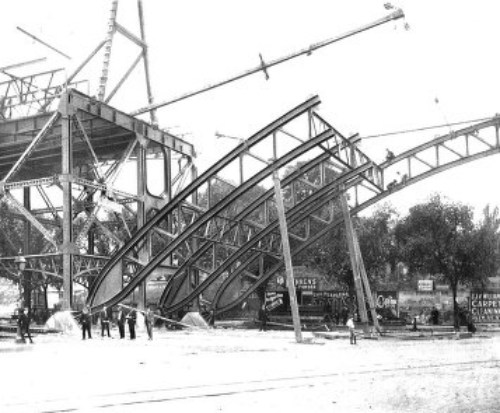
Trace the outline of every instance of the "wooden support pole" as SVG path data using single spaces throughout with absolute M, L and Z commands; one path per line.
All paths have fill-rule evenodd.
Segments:
M 367 298 L 370 312 L 372 317 L 374 327 L 378 333 L 381 333 L 380 325 L 379 324 L 375 307 L 375 304 L 369 283 L 360 248 L 359 241 L 355 232 L 354 233 L 354 243 L 357 255 L 361 278 Z
M 288 231 L 282 194 L 281 185 L 277 170 L 273 170 L 273 174 L 274 188 L 280 228 L 282 242 L 283 256 L 285 264 L 288 290 L 289 292 L 293 324 L 297 343 L 303 343 L 302 335 L 296 294 L 294 280 L 292 261 L 289 243 Z
M 358 256 L 356 253 L 354 238 L 354 231 L 350 214 L 345 194 L 341 194 L 340 198 L 346 230 L 346 234 L 352 270 L 353 272 L 355 286 L 358 304 L 358 309 L 361 320 L 364 324 L 368 322 L 368 318 L 364 298 L 362 282 L 358 262 Z

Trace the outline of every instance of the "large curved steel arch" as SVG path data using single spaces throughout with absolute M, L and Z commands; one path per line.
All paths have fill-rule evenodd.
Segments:
M 112 297 L 107 296 L 108 291 L 104 291 L 104 297 L 102 294 L 101 288 L 104 282 L 111 276 L 117 277 L 121 277 L 127 262 L 137 262 L 137 247 L 144 243 L 150 231 L 166 219 L 174 220 L 174 212 L 181 209 L 183 205 L 189 204 L 188 197 L 195 198 L 201 187 L 215 178 L 217 174 L 232 162 L 244 153 L 247 147 L 251 147 L 257 144 L 269 135 L 292 120 L 301 115 L 320 103 L 319 98 L 315 96 L 292 110 L 254 135 L 247 141 L 246 146 L 242 144 L 237 147 L 195 180 L 178 194 L 161 210 L 131 237 L 131 239 L 110 259 L 108 263 L 103 269 L 99 278 L 98 278 L 89 292 L 89 304 L 94 305 L 99 304 L 107 300 Z M 178 222 L 177 228 L 182 229 L 182 223 Z M 111 296 L 115 291 L 110 292 Z
M 227 277 L 223 281 L 222 286 L 215 290 L 213 295 L 207 298 L 210 302 L 212 298 L 216 303 L 219 298 L 221 289 L 227 288 L 228 280 L 235 280 L 239 277 L 244 277 L 256 280 L 258 277 L 248 270 L 256 261 L 264 256 L 270 256 L 276 259 L 280 259 L 280 245 L 278 220 L 274 220 L 267 226 L 226 259 L 199 285 L 188 294 L 181 296 L 177 301 L 175 296 L 168 302 L 168 294 L 164 302 L 160 302 L 167 312 L 172 312 L 182 307 L 207 290 L 210 285 L 218 280 L 227 272 Z M 369 169 L 370 165 L 363 165 L 343 175 L 338 179 L 330 181 L 313 194 L 308 196 L 304 200 L 287 211 L 287 221 L 290 228 L 306 223 L 308 219 L 317 219 L 326 225 L 333 217 L 330 212 L 330 219 L 324 219 L 313 216 L 318 212 L 333 208 L 332 202 L 338 195 L 338 188 L 341 184 L 349 188 L 352 184 L 350 181 Z M 272 243 L 274 237 L 274 249 L 269 251 L 262 251 L 258 246 L 263 243 L 268 245 Z M 292 235 L 292 244 L 299 242 L 303 239 Z
M 265 255 L 277 258 L 281 256 L 278 222 L 275 218 L 249 237 L 247 242 L 221 262 L 206 271 L 209 275 L 205 280 L 188 294 L 177 297 L 181 288 L 167 288 L 160 301 L 160 305 L 168 311 L 174 311 L 183 306 L 203 292 L 222 275 L 227 272 L 231 274 L 240 274 L 247 277 L 256 277 L 246 269 L 253 261 Z M 365 181 L 372 168 L 371 162 L 367 162 L 353 169 L 349 169 L 346 173 L 333 175 L 305 193 L 301 199 L 287 210 L 287 218 L 290 229 L 290 235 L 293 242 L 297 242 L 309 236 L 310 228 L 310 220 L 316 220 L 323 224 L 328 222 L 324 209 L 325 205 L 332 202 L 331 192 L 341 184 L 348 188 L 355 183 L 360 183 L 359 177 L 364 176 Z M 326 166 L 330 162 L 331 154 L 323 154 L 309 162 L 284 179 L 282 183 L 283 188 L 292 187 L 299 183 L 304 183 L 304 176 L 314 168 Z M 274 194 L 274 190 L 270 190 L 256 200 L 239 215 L 237 220 L 244 220 L 258 207 L 270 201 Z M 302 226 L 303 235 L 294 231 L 298 226 Z M 182 279 L 182 267 L 176 275 Z M 207 241 L 207 248 L 211 247 Z M 323 211 L 323 217 L 319 215 Z M 186 276 L 184 272 L 184 281 Z
M 196 210 L 193 205 L 188 206 L 196 212 L 191 215 L 192 224 L 183 226 L 179 214 L 177 228 L 189 229 L 187 236 L 182 237 L 169 235 L 172 241 L 136 275 L 130 284 L 107 301 L 92 302 L 93 306 L 101 304 L 111 305 L 125 298 L 138 284 L 191 236 L 203 240 L 203 245 L 188 256 L 170 280 L 160 302 L 167 310 L 172 311 L 183 306 L 207 290 L 215 280 L 224 280 L 212 294 L 214 309 L 218 312 L 224 311 L 241 302 L 281 267 L 278 249 L 269 248 L 269 244 L 279 245 L 279 235 L 276 230 L 276 223 L 267 222 L 267 231 L 251 220 L 251 216 L 262 203 L 268 204 L 270 191 L 251 202 L 229 219 L 221 216 L 225 208 L 254 186 L 273 169 L 289 164 L 291 160 L 318 145 L 325 153 L 301 167 L 304 172 L 323 162 L 332 164 L 330 158 L 341 162 L 333 163 L 338 169 L 332 182 L 310 197 L 309 201 L 297 204 L 286 214 L 291 227 L 306 222 L 322 207 L 339 194 L 338 189 L 340 184 L 344 184 L 344 188 L 352 188 L 352 213 L 356 213 L 398 190 L 444 170 L 499 152 L 499 117 L 440 137 L 411 149 L 378 166 L 374 163 L 356 147 L 356 141 L 351 142 L 342 137 L 333 127 L 313 111 L 314 103 L 310 108 L 303 110 L 308 100 L 252 137 L 211 168 L 174 200 L 178 209 L 184 206 L 187 196 L 196 195 L 201 186 L 217 179 L 217 173 L 236 158 L 251 155 L 250 148 L 270 135 L 274 137 L 278 131 L 297 139 L 282 127 L 292 120 L 307 112 L 309 116 L 309 138 L 317 135 L 301 148 L 266 166 L 255 176 L 236 189 L 232 188 L 231 194 L 214 206 Z M 209 250 L 215 256 L 215 245 L 224 241 L 223 235 L 233 235 L 241 238 L 242 233 L 247 234 L 247 242 L 229 242 L 229 248 L 234 252 L 228 254 L 213 268 L 208 277 L 196 286 L 184 288 L 189 281 L 189 269 L 205 270 L 198 263 Z M 343 219 L 332 217 L 318 233 L 301 237 L 291 233 L 293 253 L 302 251 L 326 233 L 333 226 L 339 224 Z M 265 255 L 274 257 L 275 265 L 256 275 L 248 269 L 255 266 L 255 261 Z M 135 259 L 129 255 L 141 244 L 141 236 L 137 237 L 123 248 L 124 253 L 115 262 L 121 261 L 121 268 L 126 260 Z M 252 284 L 235 296 L 234 291 L 229 295 L 230 287 L 243 277 L 252 280 Z M 392 170 L 401 169 L 403 164 L 403 181 L 386 185 Z M 219 230 L 221 236 L 217 238 L 209 228 L 216 218 L 228 221 Z M 305 179 L 296 171 L 283 182 L 294 184 Z M 336 147 L 328 148 L 322 143 L 332 137 L 338 138 Z M 348 148 L 344 160 L 340 159 L 341 145 L 344 149 Z M 367 187 L 366 182 L 370 182 L 369 191 L 364 191 L 364 198 L 360 196 L 360 190 Z M 165 210 L 161 218 L 155 217 L 152 221 L 165 220 Z M 322 132 L 318 135 L 315 129 L 318 123 Z M 354 169 L 360 164 L 364 164 L 364 170 Z M 260 235 L 250 237 L 252 231 Z M 174 208 L 170 206 L 170 219 Z M 246 232 L 240 229 L 246 225 Z
M 295 108 L 241 144 L 215 165 L 209 169 L 178 195 L 144 226 L 132 238 L 106 265 L 89 294 L 89 301 L 92 306 L 113 305 L 126 297 L 156 268 L 175 252 L 183 248 L 191 253 L 188 241 L 195 241 L 196 237 L 204 239 L 212 230 L 210 226 L 217 226 L 221 221 L 231 221 L 229 207 L 249 190 L 271 175 L 274 170 L 285 166 L 298 157 L 319 146 L 323 150 L 330 151 L 329 146 L 338 146 L 339 140 L 345 140 L 332 127 L 314 120 L 313 108 L 319 104 L 319 99 L 314 97 Z M 239 161 L 241 173 L 244 157 L 260 160 L 261 165 L 257 173 L 245 181 L 242 177 L 239 187 L 234 187 L 212 206 L 208 195 L 208 204 L 201 208 L 197 201 L 204 186 L 208 187 L 209 193 L 211 184 L 220 179 L 217 174 L 234 161 Z M 167 236 L 166 244 L 160 248 L 147 263 L 142 263 L 133 257 L 150 236 L 157 233 Z M 128 261 L 135 261 L 143 266 L 124 288 L 117 292 L 116 284 L 111 288 L 107 288 L 106 281 L 114 278 L 122 282 L 123 269 Z M 354 151 L 351 147 L 348 153 L 345 147 L 336 149 L 340 161 L 345 167 L 357 159 L 367 158 L 361 151 Z M 271 152 L 266 155 L 274 160 L 269 162 L 249 151 L 266 140 L 271 144 Z M 302 116 L 305 121 L 306 139 L 300 139 L 284 127 L 295 128 L 293 122 Z M 283 156 L 279 153 L 277 136 L 288 141 Z M 189 203 L 189 197 L 194 201 Z
M 385 182 L 390 173 L 397 169 L 401 178 L 396 182 L 392 181 L 386 184 L 383 191 L 363 200 L 351 197 L 351 214 L 354 215 L 394 193 L 431 176 L 461 165 L 492 155 L 500 153 L 500 116 L 496 116 L 488 120 L 441 136 L 410 149 L 379 165 Z M 282 268 L 284 261 L 278 260 L 274 265 L 268 268 L 265 274 L 261 274 L 251 287 L 236 297 L 230 297 L 227 293 L 231 284 L 237 281 L 237 274 L 228 277 L 220 288 L 213 304 L 216 313 L 222 313 L 240 304 L 260 286 Z M 343 223 L 343 216 L 339 213 L 329 224 L 308 239 L 292 248 L 292 255 L 301 253 L 324 236 L 333 228 Z

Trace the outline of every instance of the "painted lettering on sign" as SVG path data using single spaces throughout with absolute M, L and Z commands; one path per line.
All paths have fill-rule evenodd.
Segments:
M 474 323 L 475 322 L 500 322 L 500 293 L 488 292 L 472 292 L 470 299 L 470 308 Z

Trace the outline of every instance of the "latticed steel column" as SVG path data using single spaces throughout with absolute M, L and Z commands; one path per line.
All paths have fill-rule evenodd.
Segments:
M 140 199 L 137 208 L 137 228 L 139 229 L 145 225 L 147 218 L 146 202 L 147 192 L 147 172 L 146 149 L 141 143 L 137 148 L 137 194 Z M 145 309 L 146 303 L 146 279 L 138 287 L 138 309 Z M 149 251 L 151 243 L 149 238 L 139 252 L 139 259 L 144 262 L 147 261 L 150 255 Z
M 112 3 L 110 19 L 109 18 L 107 35 L 105 41 L 105 47 L 103 65 L 102 70 L 98 92 L 98 98 L 100 101 L 104 101 L 106 87 L 108 78 L 109 66 L 110 62 L 110 58 L 112 47 L 113 38 L 115 31 L 115 27 L 118 4 L 118 0 L 113 0 Z
M 31 310 L 32 306 L 31 302 L 32 284 L 32 273 L 27 271 L 22 274 L 22 279 L 19 281 L 24 284 L 23 288 L 24 300 L 24 306 L 27 308 L 28 314 L 31 314 Z M 31 225 L 29 221 L 25 218 L 23 222 L 23 255 L 27 255 L 30 254 Z M 29 211 L 31 211 L 31 196 L 30 187 L 24 187 L 23 190 L 23 204 L 25 208 Z
M 68 95 L 64 94 L 61 100 L 60 109 L 62 115 L 61 120 L 61 148 L 62 152 L 61 181 L 63 192 L 63 219 L 62 224 L 63 228 L 63 243 L 62 247 L 63 263 L 63 310 L 71 310 L 73 303 L 73 254 L 74 250 L 73 245 L 73 224 L 72 219 L 73 215 L 72 192 L 73 168 L 73 158 L 72 149 L 73 145 L 71 119 L 74 110 L 68 100 Z

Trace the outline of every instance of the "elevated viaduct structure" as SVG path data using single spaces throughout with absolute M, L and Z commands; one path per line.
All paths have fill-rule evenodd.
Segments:
M 184 175 L 193 173 L 193 158 L 195 154 L 193 145 L 148 123 L 135 118 L 73 89 L 68 89 L 60 96 L 57 109 L 53 112 L 0 121 L 0 201 L 8 206 L 13 218 L 20 218 L 24 224 L 24 241 L 8 238 L 4 240 L 11 254 L 0 258 L 0 265 L 3 275 L 15 279 L 18 275 L 16 256 L 21 253 L 27 260 L 25 272 L 32 282 L 61 284 L 65 293 L 65 307 L 71 308 L 73 281 L 88 287 L 103 267 L 114 249 L 122 245 L 126 238 L 146 221 L 148 214 L 167 203 L 182 182 Z M 163 165 L 154 169 L 155 179 L 163 182 L 163 188 L 157 196 L 152 195 L 147 188 L 148 166 L 152 168 L 150 158 Z M 42 234 L 38 243 L 28 242 L 36 233 Z M 126 171 L 126 182 L 118 183 Z M 4 238 L 10 234 L 3 232 Z

